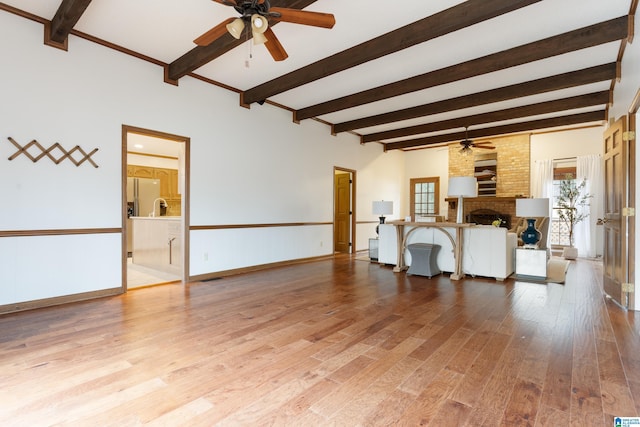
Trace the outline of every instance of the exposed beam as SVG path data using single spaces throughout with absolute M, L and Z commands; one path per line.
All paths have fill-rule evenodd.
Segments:
M 626 15 L 621 17 L 513 48 L 461 63 L 392 83 L 345 96 L 301 109 L 294 112 L 294 120 L 297 121 L 326 114 L 417 91 L 493 72 L 594 46 L 626 38 L 628 29 L 628 21 L 629 17 Z
M 356 46 L 289 73 L 250 89 L 241 94 L 241 104 L 250 104 L 344 70 L 464 28 L 540 1 L 541 0 L 470 0 L 380 36 Z
M 245 38 L 244 34 L 247 30 L 245 29 L 240 40 L 236 40 L 234 37 L 227 33 L 222 36 L 207 46 L 197 46 L 168 65 L 165 70 L 165 82 L 175 84 L 177 83 L 179 79 L 243 43 Z
M 435 102 L 418 106 L 334 124 L 332 128 L 332 134 L 405 120 L 482 105 L 574 87 L 615 79 L 617 70 L 617 63 L 610 63 L 516 84 Z
M 91 2 L 91 0 L 63 0 L 50 23 L 45 24 L 45 28 L 44 43 L 50 46 L 66 50 L 68 46 L 68 37 L 74 27 Z
M 419 125 L 361 136 L 361 142 L 364 143 L 427 133 L 462 127 L 467 127 L 489 123 L 515 119 L 582 108 L 608 104 L 610 100 L 609 90 L 532 104 L 506 109 L 473 115 Z
M 427 137 L 389 143 L 385 143 L 385 150 L 403 149 L 450 142 L 463 139 L 467 136 L 470 139 L 530 131 L 534 130 L 554 127 L 567 126 L 606 120 L 606 110 L 600 110 L 598 111 L 575 114 L 512 124 L 473 130 L 469 130 L 466 136 L 464 131 Z
M 245 34 L 247 30 L 246 28 L 239 40 L 237 40 L 228 33 L 207 46 L 197 46 L 168 65 L 165 71 L 165 81 L 169 83 L 177 84 L 177 81 L 181 78 L 243 43 L 246 39 Z M 317 0 L 272 0 L 269 4 L 273 7 L 282 7 L 287 8 L 302 9 L 314 3 Z M 270 21 L 270 26 L 276 25 L 278 21 Z

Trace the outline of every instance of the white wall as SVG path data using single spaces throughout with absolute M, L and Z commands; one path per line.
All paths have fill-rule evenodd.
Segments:
M 440 191 L 439 214 L 446 218 L 448 213 L 448 205 L 445 201 L 448 189 L 448 164 L 449 160 L 448 153 L 448 146 L 411 151 L 406 154 L 406 160 L 405 164 L 406 172 L 405 184 L 403 190 L 402 217 L 409 215 L 410 211 L 410 194 L 409 181 L 414 178 L 435 177 L 440 177 Z
M 603 137 L 604 127 L 598 126 L 574 130 L 543 133 L 538 133 L 531 135 L 530 153 L 532 166 L 536 160 L 558 159 L 594 154 L 603 154 Z
M 333 219 L 333 167 L 337 166 L 357 171 L 357 235 L 356 250 L 366 249 L 377 219 L 371 212 L 371 200 L 383 198 L 399 202 L 401 197 L 403 153 L 384 153 L 380 144 L 360 145 L 358 138 L 346 133 L 331 137 L 329 127 L 310 120 L 294 125 L 290 112 L 268 105 L 239 108 L 237 94 L 185 76 L 178 87 L 164 83 L 162 68 L 72 36 L 67 52 L 42 45 L 42 25 L 0 11 L 0 52 L 4 66 L 0 70 L 0 186 L 8 208 L 0 210 L 0 230 L 118 229 L 122 226 L 121 175 L 122 125 L 127 125 L 191 137 L 191 226 L 279 223 L 331 223 Z M 119 287 L 122 251 L 120 233 L 74 236 L 0 237 L 0 255 L 12 254 L 11 263 L 3 265 L 0 281 L 0 304 Z M 191 231 L 191 275 L 333 253 L 332 224 L 310 226 Z M 6 160 L 17 150 L 6 138 L 12 137 L 23 145 L 36 138 L 46 148 L 57 142 L 68 150 L 78 144 L 86 151 L 99 148 L 92 158 L 100 167 L 84 164 L 78 168 L 67 160 L 57 165 L 45 157 L 35 164 L 23 155 L 10 162 Z M 87 260 L 77 252 L 92 255 L 89 269 L 79 265 Z
M 386 216 L 386 221 L 402 219 L 403 187 L 405 182 L 404 159 L 404 153 L 399 150 L 393 150 L 383 154 L 364 161 L 363 166 L 358 173 L 357 178 L 358 183 L 356 209 L 358 221 L 374 221 L 367 223 L 361 223 L 357 225 L 357 247 L 361 249 L 368 247 L 368 239 L 377 236 L 375 230 L 380 218 L 372 213 L 372 202 L 376 200 L 393 201 L 393 213 Z M 376 142 L 367 145 L 379 146 Z M 362 182 L 374 184 L 364 186 Z

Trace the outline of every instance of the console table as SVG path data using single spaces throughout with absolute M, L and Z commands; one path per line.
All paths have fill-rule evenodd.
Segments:
M 396 229 L 398 250 L 397 253 L 397 262 L 393 272 L 402 272 L 408 268 L 404 262 L 404 252 L 406 248 L 406 243 L 408 238 L 413 232 L 421 227 L 433 228 L 441 232 L 448 237 L 452 245 L 455 264 L 454 272 L 450 276 L 451 280 L 461 280 L 464 276 L 462 267 L 463 229 L 472 226 L 472 224 L 463 223 L 433 222 L 418 222 L 392 221 L 387 223 L 394 225 Z M 404 226 L 414 227 L 405 234 Z M 454 234 L 450 233 L 450 229 L 456 230 Z

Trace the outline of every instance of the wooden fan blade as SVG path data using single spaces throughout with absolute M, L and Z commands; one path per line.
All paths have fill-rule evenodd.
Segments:
M 475 145 L 474 148 L 485 149 L 493 149 L 497 148 L 495 146 L 483 145 Z
M 264 44 L 275 61 L 282 61 L 286 59 L 288 55 L 276 36 L 273 32 L 269 26 L 263 34 L 267 38 L 267 42 Z
M 281 14 L 281 16 L 273 19 L 280 21 L 293 23 L 312 26 L 326 28 L 332 28 L 335 24 L 335 18 L 333 14 L 305 11 L 288 8 L 270 7 L 269 11 Z
M 237 4 L 235 0 L 212 0 L 214 1 L 224 5 L 231 6 L 237 6 Z
M 237 18 L 229 18 L 211 29 L 194 40 L 194 43 L 200 46 L 206 46 L 210 44 L 217 39 L 228 32 L 226 26 Z

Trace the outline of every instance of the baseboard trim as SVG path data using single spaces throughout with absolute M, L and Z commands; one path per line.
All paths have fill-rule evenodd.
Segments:
M 94 299 L 118 295 L 123 294 L 123 289 L 120 287 L 114 288 L 62 296 L 15 303 L 3 305 L 0 305 L 0 315 L 36 309 L 71 303 Z
M 294 265 L 324 260 L 333 258 L 334 254 L 297 259 L 259 265 L 251 266 L 235 269 L 213 272 L 188 277 L 188 282 L 196 282 L 207 281 L 246 273 L 259 271 L 278 267 Z

